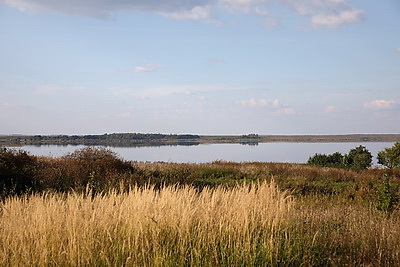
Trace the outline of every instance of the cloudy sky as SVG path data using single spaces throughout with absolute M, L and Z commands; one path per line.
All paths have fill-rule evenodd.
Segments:
M 217 134 L 339 134 L 362 133 L 400 133 L 400 2 L 395 0 L 170 0 L 0 0 L 0 134 L 97 134 L 121 132 Z

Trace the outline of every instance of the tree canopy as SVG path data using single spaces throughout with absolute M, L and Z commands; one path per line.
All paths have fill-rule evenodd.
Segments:
M 372 155 L 370 151 L 365 147 L 361 145 L 357 147 L 352 149 L 351 149 L 347 155 L 345 155 L 344 160 L 345 165 L 350 169 L 355 170 L 360 170 L 365 169 L 371 166 L 372 164 Z
M 389 168 L 399 168 L 400 166 L 400 142 L 396 142 L 391 148 L 387 148 L 382 151 L 379 151 L 377 157 L 379 165 L 380 164 L 385 166 Z
M 354 170 L 360 170 L 365 169 L 371 166 L 372 162 L 372 155 L 370 151 L 363 146 L 361 145 L 357 147 L 350 150 L 348 154 L 342 155 L 339 151 L 329 155 L 323 154 L 316 154 L 308 159 L 307 164 L 318 166 L 326 167 L 330 167 L 343 168 Z

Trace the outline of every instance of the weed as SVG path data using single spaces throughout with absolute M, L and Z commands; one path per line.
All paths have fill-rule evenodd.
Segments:
M 394 185 L 388 180 L 390 180 L 389 175 L 385 174 L 385 178 L 381 184 L 377 186 L 376 191 L 376 205 L 377 209 L 384 212 L 389 216 L 391 215 L 393 211 L 397 208 L 399 201 L 399 186 L 398 184 Z

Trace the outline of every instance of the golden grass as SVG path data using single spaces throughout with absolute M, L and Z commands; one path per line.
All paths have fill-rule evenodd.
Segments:
M 279 190 L 273 182 L 269 184 L 265 183 L 238 186 L 228 189 L 221 187 L 199 191 L 189 186 L 166 186 L 157 191 L 152 185 L 145 188 L 133 187 L 127 192 L 112 191 L 103 195 L 79 194 L 75 193 L 65 194 L 48 193 L 9 198 L 1 205 L 0 228 L 0 266 L 34 266 L 57 265 L 80 266 L 85 265 L 96 266 L 100 265 L 115 266 L 235 266 L 239 265 L 246 266 L 276 262 L 279 251 L 279 232 L 290 212 L 293 202 L 291 197 Z
M 296 202 L 291 217 L 293 221 L 291 230 L 287 229 L 291 236 L 286 241 L 286 247 L 290 250 L 296 249 L 297 251 L 285 252 L 293 255 L 298 254 L 307 265 L 318 266 L 325 265 L 336 266 L 400 266 L 400 213 L 398 210 L 389 217 L 372 207 L 364 206 L 357 203 L 346 203 L 341 200 L 332 200 L 313 197 L 310 197 Z

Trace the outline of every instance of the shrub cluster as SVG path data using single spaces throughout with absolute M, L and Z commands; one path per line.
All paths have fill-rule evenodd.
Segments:
M 0 150 L 0 195 L 18 194 L 18 195 L 25 192 L 29 190 L 35 189 L 37 186 L 33 179 L 35 168 L 37 162 L 37 158 L 29 155 L 27 152 L 20 150 L 13 150 L 2 148 Z
M 124 190 L 134 185 L 141 186 L 151 184 L 158 188 L 167 185 L 191 185 L 199 189 L 221 185 L 231 187 L 239 183 L 248 183 L 274 179 L 281 188 L 290 190 L 295 196 L 317 195 L 345 195 L 351 198 L 365 199 L 381 181 L 385 172 L 392 178 L 392 182 L 396 184 L 400 182 L 400 169 L 369 169 L 356 172 L 349 171 L 345 168 L 316 168 L 312 165 L 335 167 L 340 164 L 346 164 L 340 153 L 315 157 L 310 162 L 314 161 L 311 165 L 282 163 L 252 162 L 235 163 L 219 161 L 202 164 L 191 164 L 131 162 L 121 159 L 113 152 L 107 149 L 99 147 L 86 147 L 60 158 L 40 157 L 34 156 L 20 150 L 0 149 L 0 198 L 10 195 L 21 194 L 27 192 L 40 192 L 45 191 L 68 192 L 72 190 L 80 192 L 90 189 L 93 193 L 106 191 L 111 188 L 121 188 L 121 184 L 125 185 Z M 359 162 L 360 158 L 354 157 L 353 162 Z
M 339 151 L 329 155 L 323 154 L 316 154 L 308 159 L 307 164 L 316 166 L 329 167 L 344 168 L 352 170 L 360 171 L 361 170 L 366 169 L 371 166 L 372 162 L 372 155 L 370 151 L 363 146 L 361 145 L 357 147 L 350 150 L 348 154 L 342 155 Z
M 69 154 L 59 159 L 55 158 L 39 157 L 31 155 L 24 151 L 4 148 L 0 150 L 0 195 L 3 197 L 9 195 L 20 194 L 32 191 L 36 191 L 51 190 L 63 192 L 86 189 L 88 185 L 93 192 L 106 190 L 110 187 L 115 186 L 126 178 L 132 178 L 135 171 L 130 162 L 122 160 L 113 152 L 107 149 L 98 147 L 86 147 Z

